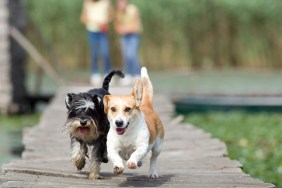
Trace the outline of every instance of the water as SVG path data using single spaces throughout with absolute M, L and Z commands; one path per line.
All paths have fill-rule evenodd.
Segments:
M 0 166 L 11 161 L 11 160 L 18 159 L 21 157 L 21 154 L 23 150 L 22 137 L 22 132 L 20 131 L 14 131 L 10 132 L 1 130 L 0 135 Z

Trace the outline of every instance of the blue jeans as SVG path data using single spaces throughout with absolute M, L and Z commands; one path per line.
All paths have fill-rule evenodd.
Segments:
M 110 72 L 111 68 L 111 66 L 109 52 L 108 38 L 106 33 L 98 32 L 92 32 L 88 31 L 88 35 L 91 51 L 91 70 L 92 74 L 100 73 L 98 63 L 99 58 L 102 58 L 103 60 L 104 68 L 103 72 L 106 73 Z
M 138 55 L 138 51 L 140 43 L 140 35 L 138 34 L 126 34 L 128 35 L 123 35 L 121 39 L 123 56 L 125 68 L 125 70 L 128 74 L 133 75 L 140 75 L 140 63 Z

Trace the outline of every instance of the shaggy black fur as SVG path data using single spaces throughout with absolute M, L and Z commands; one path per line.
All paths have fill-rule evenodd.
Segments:
M 102 88 L 98 88 L 92 89 L 87 92 L 76 94 L 72 93 L 68 93 L 66 97 L 65 103 L 68 110 L 68 115 L 66 125 L 68 129 L 71 130 L 72 123 L 75 121 L 80 122 L 80 127 L 83 127 L 86 122 L 91 122 L 91 124 L 95 126 L 96 131 L 96 135 L 92 135 L 85 138 L 83 137 L 76 137 L 70 132 L 71 141 L 72 149 L 74 149 L 75 144 L 79 143 L 81 147 L 81 151 L 83 151 L 85 156 L 88 156 L 88 149 L 87 145 L 92 146 L 91 157 L 92 155 L 91 161 L 95 160 L 95 162 L 102 163 L 100 162 L 108 163 L 107 154 L 107 150 L 106 145 L 107 139 L 107 134 L 109 130 L 109 124 L 106 113 L 104 113 L 103 98 L 106 95 L 110 95 L 109 91 L 109 84 L 113 76 L 116 75 L 123 78 L 124 74 L 118 70 L 114 70 L 108 74 L 105 78 L 103 82 Z M 85 158 L 82 165 L 76 165 L 79 171 L 83 168 L 85 164 Z

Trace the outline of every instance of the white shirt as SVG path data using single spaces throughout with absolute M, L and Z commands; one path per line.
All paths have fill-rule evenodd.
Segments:
M 94 2 L 90 1 L 86 1 L 85 6 L 84 4 L 86 10 L 87 20 L 86 26 L 89 31 L 96 32 L 101 31 L 100 28 L 101 24 L 107 24 L 109 19 L 109 14 L 110 4 L 108 0 L 99 0 L 101 1 Z

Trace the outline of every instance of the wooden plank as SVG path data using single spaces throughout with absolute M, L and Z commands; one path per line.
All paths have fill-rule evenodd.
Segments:
M 0 104 L 9 104 L 11 100 L 11 96 L 9 95 L 1 95 L 1 100 Z
M 159 186 L 166 187 L 274 187 L 274 186 L 253 178 L 241 171 L 242 165 L 238 161 L 232 160 L 226 157 L 227 153 L 226 145 L 217 139 L 211 138 L 210 134 L 204 132 L 204 131 L 189 124 L 182 124 L 178 122 L 182 119 L 172 119 L 173 109 L 169 108 L 159 114 L 162 116 L 171 116 L 165 120 L 166 134 L 164 148 L 159 158 L 158 165 L 160 178 L 156 180 L 150 180 L 145 177 L 149 167 L 149 156 L 146 157 L 142 167 L 135 170 L 130 170 L 126 168 L 124 174 L 120 176 L 115 176 L 112 172 L 112 163 L 103 164 L 101 173 L 106 179 L 94 181 L 87 179 L 88 166 L 81 172 L 77 172 L 70 159 L 70 142 L 69 137 L 66 132 L 63 132 L 63 126 L 66 119 L 66 111 L 64 103 L 65 93 L 72 91 L 83 92 L 87 88 L 75 87 L 65 87 L 60 89 L 52 101 L 50 105 L 43 114 L 38 125 L 24 130 L 23 142 L 26 147 L 21 160 L 11 162 L 3 166 L 3 171 L 6 175 L 0 176 L 0 183 L 1 187 L 92 187 L 114 187 L 118 186 L 125 187 L 130 186 L 137 187 L 155 187 Z M 169 103 L 169 100 L 160 95 L 156 95 L 155 106 L 160 110 L 163 103 Z M 126 94 L 132 88 L 112 88 L 112 93 Z
M 9 31 L 8 22 L 9 14 L 7 6 L 7 2 L 6 0 L 2 0 L 1 2 L 0 0 L 0 64 L 1 68 L 0 73 L 0 80 L 1 84 L 0 86 L 1 100 L 0 102 L 1 114 L 5 114 L 8 112 L 8 108 L 11 102 L 11 92 L 10 77 L 9 73 L 10 71 L 9 50 Z
M 0 24 L 2 21 L 2 23 L 7 20 L 8 20 L 9 14 L 7 8 L 3 8 L 1 5 L 0 12 Z
M 237 174 L 224 175 L 218 174 L 213 175 L 199 174 L 182 177 L 176 176 L 173 174 L 169 174 L 160 178 L 157 180 L 149 180 L 144 176 L 140 175 L 131 177 L 121 176 L 113 176 L 110 174 L 106 174 L 104 180 L 92 181 L 86 179 L 81 177 L 65 177 L 63 178 L 54 176 L 34 175 L 19 174 L 15 173 L 12 173 L 7 175 L 11 181 L 6 182 L 2 187 L 22 187 L 22 182 L 28 182 L 24 184 L 32 187 L 69 187 L 70 185 L 73 187 L 94 187 L 92 186 L 101 187 L 130 187 L 134 186 L 141 187 L 181 187 L 185 186 L 190 187 L 271 187 L 271 185 L 267 184 L 263 186 L 261 182 L 253 180 L 248 176 L 240 176 L 237 181 L 235 181 Z M 17 176 L 17 179 L 13 178 Z
M 10 69 L 11 64 L 10 63 L 10 57 L 6 52 L 5 54 L 2 52 L 0 52 L 0 62 L 1 70 L 0 70 L 1 72 L 6 72 L 6 70 Z M 3 70 L 4 68 L 4 71 Z
M 10 47 L 8 42 L 2 41 L 1 41 L 0 45 L 0 49 L 1 55 L 2 53 L 4 57 L 6 54 L 9 54 L 9 47 Z
M 5 37 L 7 38 L 9 35 L 9 27 L 7 22 L 5 22 L 9 20 L 3 20 L 2 22 L 0 17 L 0 37 L 6 36 Z M 1 38 L 2 40 L 6 38 Z
M 7 1 L 9 0 L 3 0 L 1 1 L 0 2 L 0 7 L 6 7 L 7 5 Z

